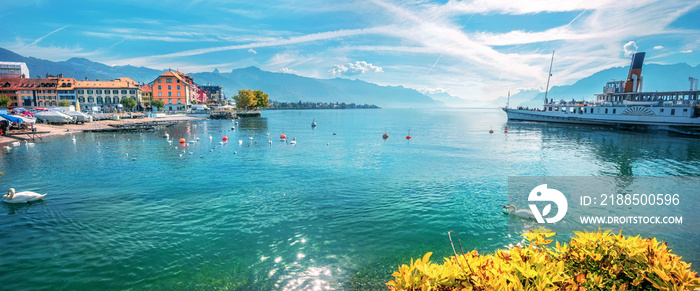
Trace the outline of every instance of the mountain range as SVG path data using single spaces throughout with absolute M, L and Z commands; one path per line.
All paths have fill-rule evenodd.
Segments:
M 235 69 L 228 73 L 222 73 L 217 70 L 211 72 L 189 73 L 198 84 L 209 84 L 222 86 L 227 97 L 232 96 L 242 89 L 262 90 L 269 95 L 271 100 L 283 102 L 326 102 L 331 103 L 340 102 L 362 104 L 372 104 L 384 107 L 432 107 L 445 106 L 442 102 L 436 101 L 416 90 L 399 86 L 382 86 L 359 80 L 352 80 L 339 78 L 329 79 L 319 79 L 299 76 L 294 74 L 267 72 L 255 67 L 249 67 L 240 69 Z M 82 58 L 72 58 L 66 61 L 55 62 L 29 57 L 25 57 L 8 50 L 0 48 L 0 61 L 15 62 L 25 62 L 31 75 L 37 77 L 62 74 L 67 77 L 72 77 L 78 80 L 108 80 L 124 77 L 128 77 L 138 82 L 149 83 L 165 71 L 142 67 L 128 66 L 109 66 Z
M 508 101 L 506 95 L 490 101 L 471 99 L 467 96 L 453 96 L 446 92 L 434 93 L 422 93 L 414 89 L 398 86 L 382 86 L 364 81 L 339 78 L 329 79 L 319 79 L 300 76 L 293 74 L 264 71 L 256 67 L 248 67 L 222 73 L 217 70 L 210 72 L 189 73 L 197 83 L 223 86 L 225 96 L 232 96 L 242 89 L 262 90 L 269 95 L 271 100 L 283 102 L 324 102 L 331 103 L 340 102 L 362 104 L 373 104 L 385 107 L 437 107 L 441 106 L 464 107 L 489 107 L 504 106 Z M 32 76 L 56 75 L 61 74 L 80 80 L 109 80 L 122 77 L 128 77 L 142 83 L 149 83 L 165 71 L 142 67 L 128 66 L 110 66 L 82 58 L 74 58 L 64 61 L 56 62 L 30 57 L 25 57 L 0 47 L 0 61 L 17 62 L 26 63 Z M 688 77 L 700 78 L 700 65 L 693 66 L 683 63 L 671 65 L 647 64 L 643 67 L 643 87 L 645 91 L 670 91 L 687 90 L 689 85 Z M 553 86 L 548 93 L 548 98 L 556 100 L 564 99 L 591 100 L 595 98 L 594 94 L 601 93 L 606 81 L 627 79 L 628 67 L 615 67 L 600 71 L 577 81 L 573 85 Z M 519 106 L 540 107 L 544 99 L 544 92 L 536 90 L 522 90 L 510 97 L 510 107 Z

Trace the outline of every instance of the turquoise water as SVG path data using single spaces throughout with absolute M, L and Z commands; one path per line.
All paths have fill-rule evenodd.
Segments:
M 27 205 L 0 204 L 0 289 L 15 290 L 37 289 L 54 290 L 134 289 L 159 290 L 236 289 L 240 290 L 329 289 L 352 290 L 383 289 L 396 266 L 433 250 L 435 258 L 452 254 L 446 231 L 458 231 L 464 247 L 485 253 L 522 241 L 518 236 L 507 234 L 508 217 L 500 213 L 507 200 L 507 176 L 527 175 L 586 176 L 700 175 L 700 144 L 697 139 L 664 134 L 621 131 L 610 128 L 506 122 L 505 114 L 496 109 L 384 110 L 266 111 L 260 119 L 242 119 L 233 131 L 231 120 L 195 121 L 145 133 L 91 134 L 58 137 L 0 152 L 0 187 L 49 193 L 43 201 Z M 696 265 L 700 263 L 700 236 L 692 234 L 659 234 L 675 252 Z M 165 141 L 165 131 L 173 138 L 201 139 L 184 147 Z M 279 134 L 298 139 L 295 147 L 279 140 Z M 225 134 L 230 140 L 225 146 L 219 143 Z M 313 118 L 319 125 L 314 131 L 310 125 Z M 385 131 L 391 136 L 386 142 L 381 137 Z M 411 141 L 404 139 L 410 129 Z

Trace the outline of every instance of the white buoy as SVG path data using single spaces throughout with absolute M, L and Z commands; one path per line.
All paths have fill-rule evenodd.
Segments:
M 209 139 L 212 140 L 213 140 L 213 138 L 210 134 Z
M 238 144 L 239 143 L 240 146 L 243 142 L 242 141 L 242 140 L 239 140 Z

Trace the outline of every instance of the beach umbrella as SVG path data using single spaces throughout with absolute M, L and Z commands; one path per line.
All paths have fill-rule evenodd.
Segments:
M 80 109 L 79 100 L 76 98 L 75 110 L 78 112 L 80 112 Z

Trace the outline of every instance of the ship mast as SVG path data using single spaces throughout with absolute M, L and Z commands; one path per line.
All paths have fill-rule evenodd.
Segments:
M 553 63 L 554 51 L 553 51 L 551 60 L 550 65 L 548 77 L 545 94 L 545 100 L 544 104 L 546 105 L 548 103 L 548 99 L 547 98 L 549 85 L 551 76 L 552 76 L 551 72 Z

